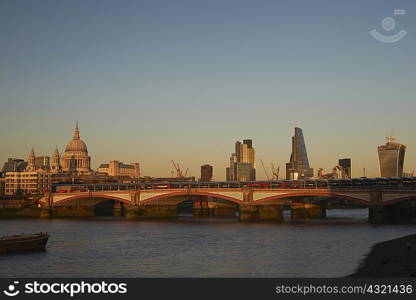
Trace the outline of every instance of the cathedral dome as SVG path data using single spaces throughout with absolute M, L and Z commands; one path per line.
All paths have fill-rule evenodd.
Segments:
M 72 139 L 67 145 L 65 151 L 66 152 L 74 151 L 79 152 L 88 152 L 85 142 L 80 139 Z
M 74 131 L 74 135 L 72 140 L 70 141 L 69 142 L 66 147 L 65 152 L 88 152 L 85 142 L 80 139 L 78 125 L 77 125 Z
M 85 142 L 80 139 L 80 135 L 79 131 L 78 124 L 77 124 L 74 131 L 74 135 L 67 145 L 64 153 L 61 158 L 62 167 L 62 171 L 65 172 L 75 173 L 82 174 L 86 174 L 91 172 L 90 166 L 91 162 L 91 159 L 88 155 L 88 151 Z M 59 153 L 55 153 L 57 154 L 54 156 L 59 156 Z

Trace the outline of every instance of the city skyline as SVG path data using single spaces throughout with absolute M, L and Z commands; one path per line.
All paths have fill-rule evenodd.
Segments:
M 416 142 L 414 124 L 416 105 L 416 0 L 358 0 L 340 1 L 318 0 L 6 0 L 0 1 L 0 222 L 0 255 L 5 295 L 18 297 L 33 294 L 65 298 L 94 296 L 167 298 L 174 296 L 192 298 L 201 293 L 210 298 L 288 298 L 343 295 L 384 294 L 416 294 L 411 280 L 416 275 Z M 388 290 L 381 292 L 375 278 L 386 279 Z
M 297 126 L 306 130 L 309 161 L 316 172 L 320 167 L 330 171 L 342 156 L 353 160 L 353 177 L 362 176 L 364 167 L 369 177 L 379 175 L 377 147 L 391 128 L 397 129 L 397 140 L 407 146 L 405 172 L 411 172 L 416 166 L 416 141 L 411 130 L 413 121 L 416 69 L 411 63 L 416 47 L 412 32 L 416 25 L 416 19 L 412 17 L 416 7 L 414 1 L 352 1 L 344 2 L 312 1 L 275 3 L 271 1 L 250 2 L 244 1 L 176 2 L 126 1 L 121 5 L 103 1 L 43 1 L 29 4 L 22 1 L 5 1 L 0 4 L 0 15 L 5 24 L 0 29 L 0 48 L 1 132 L 0 160 L 5 161 L 10 157 L 26 158 L 32 146 L 38 155 L 52 154 L 57 144 L 61 153 L 72 131 L 74 120 L 79 120 L 92 157 L 92 168 L 96 170 L 100 164 L 113 160 L 141 162 L 142 174 L 167 177 L 171 175 L 173 159 L 189 170 L 189 174 L 198 177 L 200 165 L 207 163 L 214 167 L 214 178 L 224 179 L 232 143 L 244 137 L 253 139 L 257 150 L 256 156 L 268 165 L 272 162 L 283 170 L 290 154 L 292 129 Z M 396 18 L 397 27 L 406 29 L 409 34 L 398 43 L 384 44 L 376 41 L 368 31 L 379 27 L 384 17 L 391 16 L 396 8 L 406 9 L 407 14 Z M 265 179 L 264 172 L 258 167 L 257 179 Z
M 55 154 L 57 149 L 62 156 L 64 153 L 58 145 L 51 153 L 41 153 L 37 151 L 34 145 L 29 152 L 22 156 L 16 155 L 10 155 L 2 160 L 5 162 L 10 158 L 22 159 L 28 162 L 28 156 L 30 160 L 30 157 L 34 155 L 33 152 L 35 150 L 37 160 L 44 157 L 44 156 L 48 156 L 52 163 Z M 226 180 L 226 170 L 229 166 L 230 161 L 228 158 L 228 166 L 225 162 L 225 167 L 221 169 L 221 167 L 216 166 L 210 163 L 214 169 L 213 176 L 214 180 Z M 185 162 L 181 162 L 181 167 L 189 168 L 190 172 L 187 174 L 190 176 L 194 176 L 195 178 L 199 178 L 200 166 L 188 165 L 186 164 L 187 160 L 183 161 Z M 141 171 L 141 176 L 166 177 L 171 177 L 172 171 L 168 163 L 167 168 L 169 172 L 169 176 L 165 173 L 161 174 L 156 173 L 150 174 L 145 171 Z M 93 171 L 97 171 L 101 165 L 106 163 L 106 161 L 96 161 L 94 153 L 92 154 L 91 161 L 91 168 Z M 73 139 L 79 139 L 79 135 L 78 120 L 75 124 L 75 129 L 73 129 L 73 136 L 68 145 L 68 142 L 66 146 L 61 148 L 63 149 L 67 150 L 69 144 L 74 143 L 73 142 Z M 292 148 L 294 141 L 297 131 L 301 135 L 303 142 L 303 147 L 305 144 L 303 138 L 303 133 L 301 128 L 295 127 L 295 136 L 291 136 L 290 141 L 287 142 Z M 266 180 L 267 178 L 263 170 L 255 167 L 256 179 L 259 180 Z M 240 145 L 248 144 L 250 148 L 253 143 L 253 139 L 244 139 L 242 143 L 238 141 L 236 142 L 234 150 L 238 151 L 237 150 L 237 143 L 241 147 Z M 352 170 L 352 177 L 361 177 L 363 173 L 359 174 L 362 170 L 353 170 L 357 167 L 353 161 Z M 368 177 L 380 177 L 380 165 L 378 165 L 378 174 L 374 174 L 369 173 L 367 168 L 365 175 Z M 111 158 L 107 160 L 107 161 L 129 161 L 122 158 L 122 153 L 120 153 L 119 157 L 115 158 Z M 141 166 L 141 170 L 143 170 L 142 165 L 146 165 L 146 158 L 137 158 L 136 161 L 138 160 Z M 340 161 L 341 157 L 339 157 L 333 163 L 332 167 L 324 168 L 325 171 L 331 171 L 333 167 L 337 165 L 336 161 Z M 408 167 L 405 159 L 403 172 L 410 172 L 414 170 Z M 254 166 L 256 166 L 255 161 L 257 159 L 263 159 L 257 156 L 257 150 L 254 154 L 254 149 L 253 152 Z M 280 172 L 280 179 L 285 179 L 285 174 Z M 317 172 L 320 166 L 316 168 L 316 172 L 313 173 L 313 177 L 317 177 Z M 376 159 L 378 160 L 377 150 L 379 146 L 375 146 L 376 152 L 375 150 Z M 391 132 L 390 135 L 386 136 L 386 140 L 392 139 Z M 281 166 L 281 171 L 285 171 L 285 164 L 283 164 L 283 170 Z M 146 170 L 152 170 L 151 166 L 147 166 Z M 327 165 L 331 165 L 332 161 L 327 163 Z M 208 155 L 206 161 L 210 162 L 209 161 L 209 157 Z M 306 147 L 308 153 L 310 147 Z M 202 162 L 199 164 L 205 164 L 208 162 Z M 218 176 L 218 172 L 219 173 L 224 176 Z M 273 160 L 269 162 L 276 163 Z M 350 159 L 354 161 L 354 157 Z M 228 155 L 225 152 L 224 156 Z M 87 141 L 88 145 L 89 143 L 87 139 L 85 139 Z M 196 169 L 195 173 L 192 172 Z M 232 154 L 236 156 L 236 153 Z

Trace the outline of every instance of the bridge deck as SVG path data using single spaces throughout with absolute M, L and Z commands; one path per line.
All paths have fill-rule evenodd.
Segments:
M 53 205 L 58 205 L 68 201 L 79 199 L 98 198 L 104 198 L 122 202 L 129 204 L 133 203 L 140 204 L 153 204 L 166 202 L 168 198 L 183 196 L 201 196 L 217 198 L 227 200 L 239 205 L 244 204 L 248 202 L 257 204 L 266 203 L 271 201 L 284 203 L 283 199 L 297 197 L 300 202 L 302 197 L 326 197 L 341 198 L 365 205 L 377 204 L 382 205 L 389 205 L 398 202 L 416 199 L 416 189 L 402 188 L 383 188 L 385 189 L 364 187 L 358 188 L 347 187 L 337 188 L 294 188 L 290 189 L 274 188 L 204 188 L 188 187 L 186 188 L 177 188 L 128 190 L 123 189 L 113 190 L 90 190 L 52 193 L 41 198 L 38 202 L 42 205 L 46 205 L 52 199 Z

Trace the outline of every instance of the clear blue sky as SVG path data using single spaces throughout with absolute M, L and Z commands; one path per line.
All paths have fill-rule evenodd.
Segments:
M 199 166 L 204 163 L 213 164 L 215 179 L 222 179 L 236 140 L 251 138 L 256 149 L 258 162 L 261 157 L 269 165 L 272 161 L 283 169 L 290 156 L 293 126 L 303 127 L 311 167 L 331 169 L 340 157 L 352 157 L 354 176 L 362 176 L 362 168 L 366 167 L 368 176 L 379 176 L 376 147 L 384 142 L 384 137 L 393 128 L 399 141 L 407 145 L 405 170 L 416 169 L 416 142 L 414 137 L 416 98 L 416 2 L 383 0 L 359 1 L 310 0 L 260 1 L 199 0 L 179 1 L 129 1 L 57 0 L 45 1 L 1 0 L 0 5 L 0 163 L 11 157 L 26 157 L 33 146 L 37 155 L 50 155 L 57 144 L 61 152 L 71 137 L 75 121 L 80 123 L 81 136 L 87 143 L 94 167 L 109 160 L 140 161 L 144 175 L 169 176 L 172 169 L 171 158 L 190 169 L 191 175 L 199 176 Z M 398 25 L 392 34 L 404 28 L 408 34 L 403 40 L 393 44 L 381 43 L 370 36 L 369 31 L 374 28 L 385 34 L 379 22 L 387 16 L 394 17 Z M 394 16 L 392 11 L 397 8 L 407 9 L 405 16 Z M 259 179 L 265 178 L 258 163 Z

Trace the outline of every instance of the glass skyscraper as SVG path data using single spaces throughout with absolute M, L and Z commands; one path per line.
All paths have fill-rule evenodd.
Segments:
M 404 161 L 406 146 L 398 143 L 394 142 L 395 139 L 389 136 L 385 145 L 380 146 L 377 148 L 378 152 L 379 161 L 381 177 L 403 177 L 403 171 Z
M 339 159 L 339 167 L 340 165 L 343 169 L 347 178 L 351 178 L 352 175 L 351 170 L 351 159 L 349 158 L 342 158 L 344 159 Z
M 290 157 L 290 162 L 286 164 L 286 179 L 305 179 L 313 177 L 313 168 L 310 168 L 304 138 L 302 129 L 295 127 L 295 133 L 292 139 L 292 153 Z

